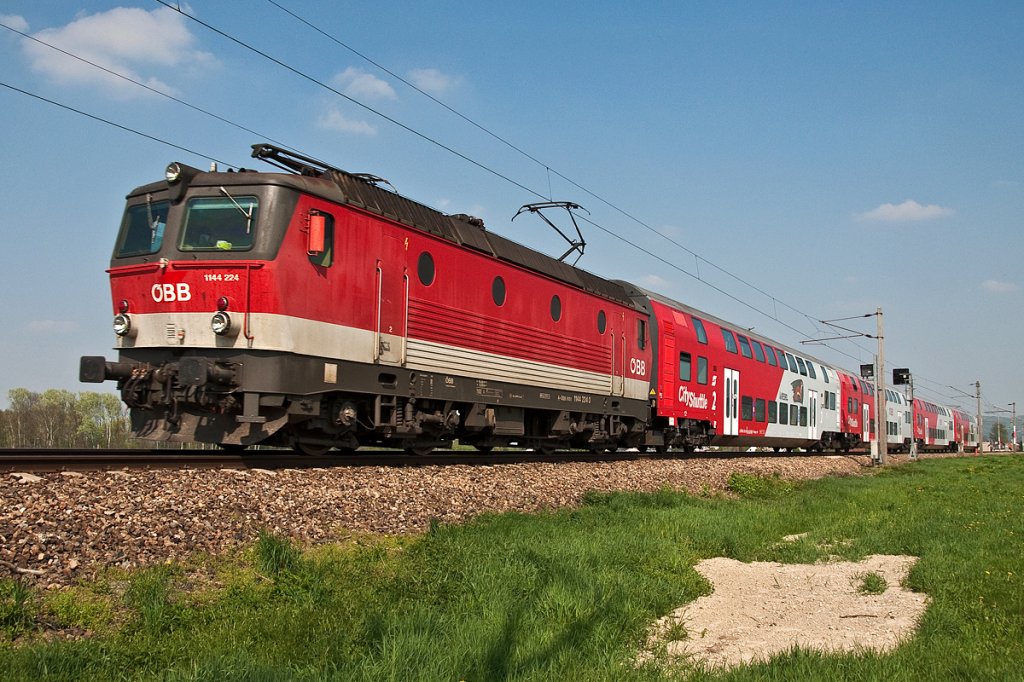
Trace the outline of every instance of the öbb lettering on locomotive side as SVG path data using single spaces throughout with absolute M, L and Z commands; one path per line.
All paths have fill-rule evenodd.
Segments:
M 232 449 L 261 444 L 293 447 L 307 454 L 380 445 L 422 453 L 457 440 L 483 450 L 512 445 L 546 451 L 558 448 L 686 450 L 707 446 L 851 450 L 873 439 L 875 386 L 844 369 L 629 282 L 605 279 L 514 243 L 472 216 L 444 214 L 392 192 L 374 175 L 351 174 L 317 160 L 269 145 L 254 145 L 253 156 L 276 165 L 275 172 L 199 170 L 180 163 L 169 164 L 164 179 L 137 187 L 128 196 L 109 267 L 117 361 L 83 356 L 79 378 L 90 382 L 116 381 L 138 437 L 156 440 L 210 442 Z M 885 391 L 888 447 L 975 448 L 978 436 L 974 421 L 963 412 Z M 524 209 L 579 208 L 570 202 L 553 202 Z

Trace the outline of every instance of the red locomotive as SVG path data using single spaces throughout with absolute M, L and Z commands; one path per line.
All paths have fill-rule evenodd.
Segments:
M 253 154 L 286 172 L 204 172 L 175 162 L 168 167 L 166 179 L 131 191 L 109 270 L 119 359 L 82 357 L 79 378 L 90 383 L 116 379 L 137 436 L 157 440 L 208 442 L 235 449 L 258 443 L 294 447 L 307 454 L 378 444 L 422 453 L 457 439 L 483 450 L 510 444 L 538 449 L 695 448 L 709 445 L 848 450 L 870 439 L 873 386 L 809 356 L 628 283 L 606 280 L 503 238 L 469 215 L 445 215 L 384 188 L 378 177 L 348 173 L 311 158 L 268 145 L 254 145 Z M 889 397 L 889 443 L 910 443 L 901 428 L 907 404 L 894 392 Z

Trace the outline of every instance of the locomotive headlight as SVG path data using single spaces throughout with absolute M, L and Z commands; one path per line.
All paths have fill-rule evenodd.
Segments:
M 211 317 L 211 328 L 214 333 L 218 335 L 225 335 L 229 333 L 231 329 L 231 319 L 227 312 L 222 311 L 218 311 Z
M 113 331 L 119 336 L 123 337 L 128 335 L 131 331 L 131 321 L 128 315 L 122 313 L 115 316 L 113 320 Z
M 170 184 L 176 183 L 181 177 L 182 168 L 176 161 L 167 166 L 165 173 L 165 179 Z

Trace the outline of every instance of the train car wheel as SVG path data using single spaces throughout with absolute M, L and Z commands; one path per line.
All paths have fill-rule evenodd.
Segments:
M 331 449 L 330 445 L 317 443 L 301 442 L 302 441 L 295 443 L 295 449 L 299 454 L 309 456 L 321 456 L 327 453 Z
M 493 445 L 475 444 L 474 448 L 483 453 L 488 453 L 492 451 L 494 447 Z
M 419 446 L 417 447 L 411 447 L 405 448 L 405 452 L 412 455 L 419 456 L 427 456 L 435 449 L 431 446 Z

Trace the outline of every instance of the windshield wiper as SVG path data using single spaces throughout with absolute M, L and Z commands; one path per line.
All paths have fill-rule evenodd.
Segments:
M 254 203 L 250 203 L 248 212 L 240 206 L 240 205 L 228 192 L 222 185 L 219 189 L 221 193 L 225 195 L 247 220 L 246 225 L 246 234 L 250 234 L 251 230 L 252 213 L 255 205 Z

